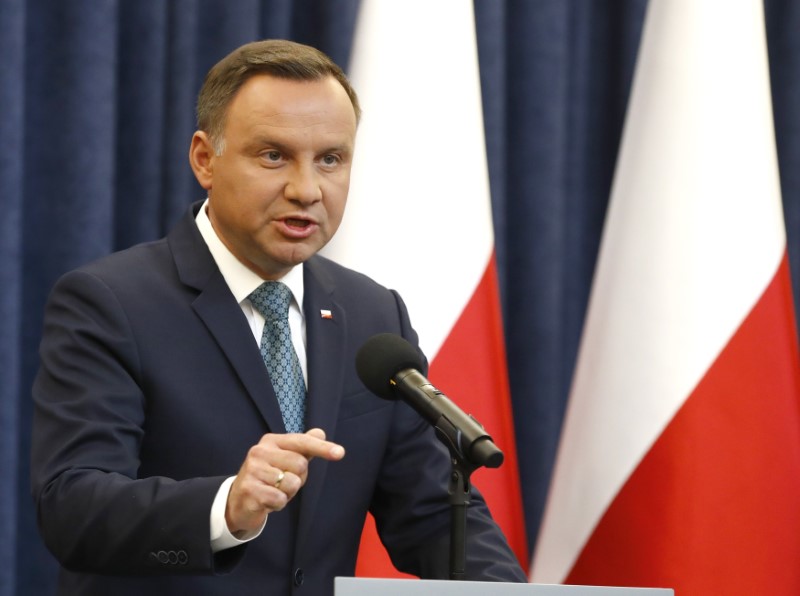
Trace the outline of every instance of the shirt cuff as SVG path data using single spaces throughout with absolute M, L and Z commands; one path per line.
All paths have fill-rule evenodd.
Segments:
M 211 507 L 210 518 L 210 536 L 211 550 L 214 553 L 241 545 L 252 540 L 261 534 L 266 524 L 266 517 L 263 525 L 257 530 L 252 531 L 239 536 L 234 536 L 229 530 L 225 518 L 225 514 L 229 493 L 235 477 L 235 476 L 226 479 L 219 488 Z

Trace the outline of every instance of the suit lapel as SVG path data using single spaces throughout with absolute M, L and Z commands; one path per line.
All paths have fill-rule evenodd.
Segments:
M 314 257 L 304 265 L 304 311 L 306 322 L 308 373 L 309 379 L 307 409 L 307 428 L 322 428 L 330 439 L 335 433 L 343 387 L 344 374 L 348 364 L 345 360 L 343 348 L 346 337 L 346 314 L 344 308 L 334 300 L 334 283 L 320 265 L 320 258 Z M 319 500 L 326 473 L 330 463 L 319 458 L 312 460 L 306 485 L 302 488 L 297 548 L 301 549 L 311 529 L 310 525 Z
M 264 364 L 241 309 L 233 297 L 221 274 L 217 274 L 193 303 L 193 308 L 204 322 L 241 380 L 248 393 L 272 432 L 285 432 L 282 415 Z
M 324 275 L 315 262 L 311 261 L 305 265 L 304 278 L 304 310 L 306 325 L 309 385 L 308 404 L 309 408 L 307 424 L 307 428 L 320 427 L 330 436 L 334 433 L 337 419 L 345 368 L 344 355 L 342 349 L 345 340 L 346 314 L 341 305 L 335 301 L 331 281 Z
M 282 417 L 278 403 L 250 329 L 240 307 L 232 295 L 195 224 L 194 218 L 201 203 L 195 203 L 185 217 L 167 237 L 181 281 L 199 292 L 192 304 L 194 310 L 209 330 L 223 353 L 241 380 L 243 385 L 272 432 L 285 432 Z

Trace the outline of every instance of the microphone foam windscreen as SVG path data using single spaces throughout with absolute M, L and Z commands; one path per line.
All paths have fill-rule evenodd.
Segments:
M 380 397 L 391 400 L 398 399 L 389 380 L 402 370 L 409 369 L 422 370 L 424 366 L 421 357 L 415 348 L 399 335 L 388 333 L 381 333 L 373 336 L 364 343 L 356 355 L 356 368 L 358 376 L 367 388 Z

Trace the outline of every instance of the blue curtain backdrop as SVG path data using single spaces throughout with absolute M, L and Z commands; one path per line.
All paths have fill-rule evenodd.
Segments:
M 0 466 L 0 595 L 52 593 L 56 567 L 39 540 L 28 485 L 28 457 L 31 408 L 29 390 L 35 371 L 43 305 L 52 282 L 64 271 L 112 251 L 163 235 L 191 201 L 203 196 L 187 165 L 188 142 L 194 129 L 193 102 L 204 72 L 221 56 L 244 42 L 267 37 L 284 37 L 318 46 L 342 65 L 347 65 L 359 0 L 127 0 L 0 0 L 0 322 Z M 538 529 L 581 332 L 647 0 L 475 0 L 499 267 L 527 528 L 532 546 Z M 800 274 L 800 27 L 800 4 L 795 0 L 767 0 L 766 7 L 776 129 L 791 262 L 796 290 Z

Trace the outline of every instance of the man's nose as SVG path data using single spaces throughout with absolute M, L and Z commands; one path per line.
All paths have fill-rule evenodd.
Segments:
M 290 171 L 285 190 L 285 195 L 288 200 L 300 202 L 304 204 L 310 204 L 318 201 L 322 199 L 322 194 L 320 185 L 319 174 L 313 164 L 296 164 Z

